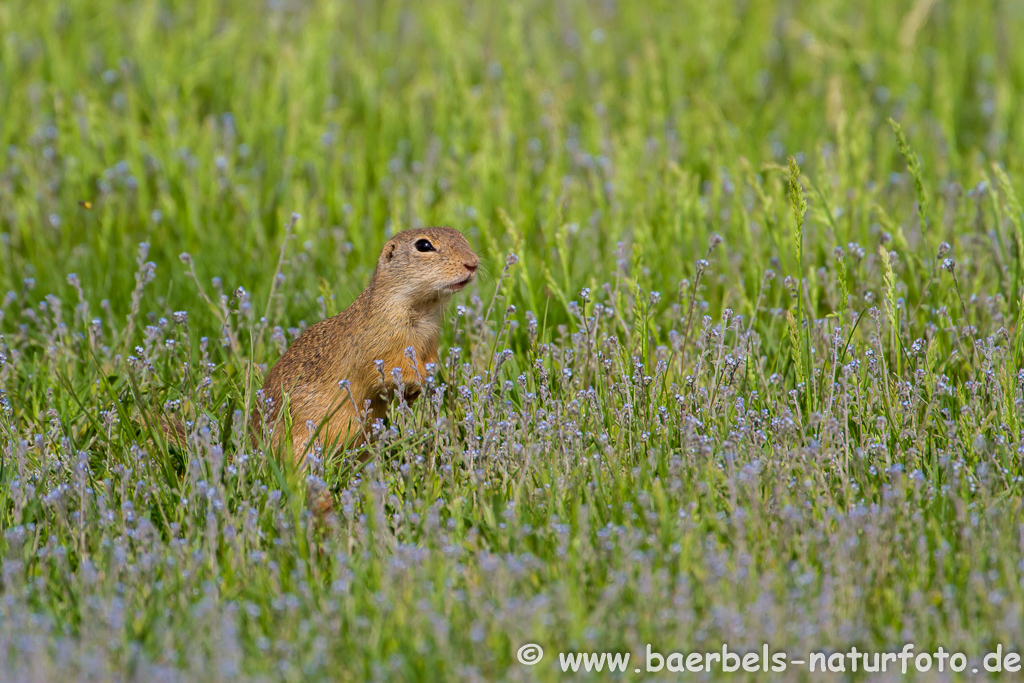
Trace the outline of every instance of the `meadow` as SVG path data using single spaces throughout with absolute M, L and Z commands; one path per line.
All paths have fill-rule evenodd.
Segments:
M 1024 650 L 1024 326 L 1024 45 L 1024 4 L 1000 0 L 823 0 L 481 1 L 7 0 L 0 4 L 0 681 L 554 681 L 574 678 L 559 669 L 557 652 L 631 652 L 629 671 L 590 675 L 619 680 L 973 680 L 985 652 Z M 263 375 L 305 327 L 344 308 L 366 284 L 388 234 L 428 224 L 459 228 L 482 258 L 482 276 L 450 305 L 438 370 L 415 405 L 394 407 L 365 450 L 315 452 L 300 467 L 251 439 L 247 425 Z M 720 651 L 724 642 L 733 652 L 892 651 L 963 651 L 971 662 L 963 674 L 774 673 L 640 673 L 648 644 L 660 653 Z M 164 415 L 185 421 L 189 447 L 170 447 L 156 427 Z M 525 643 L 543 646 L 544 660 L 527 667 L 516 656 Z M 326 495 L 334 507 L 324 515 L 309 501 Z

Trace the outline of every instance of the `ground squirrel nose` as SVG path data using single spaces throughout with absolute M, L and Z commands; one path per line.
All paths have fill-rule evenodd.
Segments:
M 478 260 L 474 260 L 472 261 L 465 261 L 463 265 L 472 273 L 475 273 L 478 267 Z

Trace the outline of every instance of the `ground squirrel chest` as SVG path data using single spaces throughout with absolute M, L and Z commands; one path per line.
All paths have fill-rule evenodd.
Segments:
M 461 233 L 448 227 L 406 230 L 394 236 L 384 245 L 369 285 L 342 313 L 312 325 L 294 342 L 268 373 L 263 389 L 264 410 L 253 411 L 254 427 L 271 429 L 274 443 L 284 445 L 285 415 L 291 415 L 291 441 L 295 456 L 300 458 L 313 439 L 324 445 L 356 445 L 365 439 L 372 421 L 383 416 L 388 398 L 401 383 L 408 401 L 417 398 L 427 363 L 436 363 L 445 303 L 472 280 L 480 262 Z

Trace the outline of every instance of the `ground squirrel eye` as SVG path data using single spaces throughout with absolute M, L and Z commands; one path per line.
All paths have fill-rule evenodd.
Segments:
M 434 247 L 428 239 L 422 238 L 415 242 L 415 248 L 420 252 L 424 252 L 435 251 Z

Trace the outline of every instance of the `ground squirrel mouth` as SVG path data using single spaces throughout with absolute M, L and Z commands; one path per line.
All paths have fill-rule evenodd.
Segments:
M 473 278 L 475 274 L 471 273 L 463 279 L 454 283 L 450 284 L 445 287 L 446 290 L 454 292 L 459 291 L 465 287 Z

